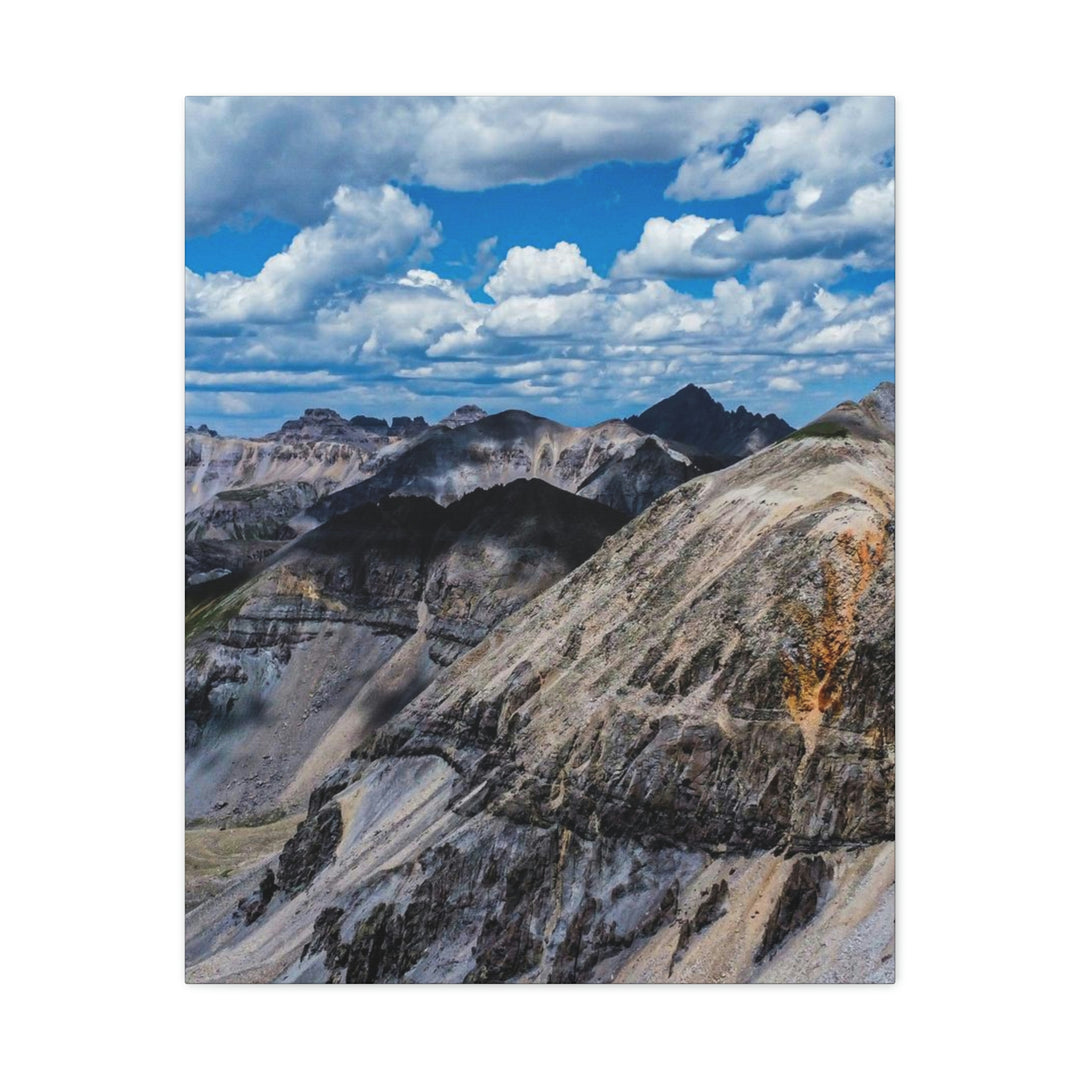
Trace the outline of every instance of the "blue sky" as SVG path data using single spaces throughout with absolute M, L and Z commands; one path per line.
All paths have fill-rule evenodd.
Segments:
M 891 99 L 602 98 L 412 99 L 191 99 L 188 104 L 187 421 L 238 434 L 262 434 L 311 405 L 376 415 L 422 414 L 432 421 L 468 401 L 493 411 L 514 406 L 576 424 L 631 413 L 693 381 L 721 400 L 805 422 L 843 398 L 860 396 L 893 371 L 893 127 Z
M 443 226 L 444 238 L 426 265 L 445 278 L 455 279 L 472 274 L 478 245 L 489 236 L 498 237 L 492 253 L 503 259 L 512 245 L 550 248 L 572 236 L 588 262 L 600 272 L 608 271 L 619 251 L 635 246 L 645 219 L 671 213 L 672 206 L 663 193 L 676 177 L 679 162 L 653 164 L 610 162 L 582 170 L 578 175 L 540 185 L 517 183 L 477 192 L 448 191 L 420 184 L 402 185 L 411 198 L 430 207 Z M 186 267 L 200 274 L 228 270 L 253 277 L 268 258 L 284 250 L 300 230 L 298 226 L 272 218 L 264 218 L 245 227 L 221 226 L 211 233 L 186 238 Z M 728 217 L 740 228 L 749 215 L 766 213 L 767 200 L 778 187 L 774 184 L 761 192 L 726 200 L 694 200 L 681 203 L 679 212 L 707 217 Z M 679 287 L 696 296 L 709 296 L 713 284 L 708 279 L 684 279 Z M 486 301 L 481 282 L 468 290 L 475 300 Z

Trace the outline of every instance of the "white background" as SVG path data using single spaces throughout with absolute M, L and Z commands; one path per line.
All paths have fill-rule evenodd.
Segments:
M 1075 993 L 1076 577 L 1076 192 L 1073 45 L 1063 5 L 811 3 L 600 5 L 577 2 L 436 4 L 200 3 L 177 5 L 108 3 L 22 6 L 6 15 L 3 74 L 3 474 L 2 918 L 9 1076 L 719 1076 L 744 1072 L 755 1077 L 1060 1075 Z M 399 988 L 186 987 L 182 980 L 182 510 L 179 494 L 182 407 L 183 96 L 190 93 L 890 93 L 897 95 L 899 488 L 899 925 L 896 987 Z

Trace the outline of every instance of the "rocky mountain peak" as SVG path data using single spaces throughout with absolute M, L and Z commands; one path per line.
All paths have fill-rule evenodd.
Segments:
M 392 419 L 389 431 L 391 436 L 405 438 L 420 434 L 429 427 L 422 415 L 412 418 L 405 416 L 397 416 Z
M 456 409 L 437 423 L 438 425 L 453 428 L 460 427 L 486 418 L 488 414 L 485 410 L 474 404 L 467 404 Z
M 389 425 L 384 419 L 366 416 L 362 414 L 351 417 L 348 423 L 352 426 L 378 434 L 385 435 L 389 433 Z
M 640 431 L 692 446 L 714 455 L 727 465 L 788 436 L 795 429 L 774 414 L 762 415 L 751 412 L 741 405 L 731 412 L 712 398 L 708 391 L 693 384 L 688 384 L 673 395 L 657 403 L 639 415 L 628 417 L 626 422 Z
M 829 439 L 851 437 L 868 440 L 893 442 L 895 437 L 895 388 L 892 382 L 882 382 L 858 402 L 849 400 L 842 402 L 799 430 L 795 438 L 818 438 Z
M 718 405 L 722 411 L 723 406 L 714 400 L 707 390 L 691 383 L 683 387 L 666 400 L 683 404 L 696 403 L 702 406 Z
M 860 401 L 860 405 L 868 412 L 876 418 L 881 425 L 891 431 L 895 431 L 895 384 L 890 381 L 882 381 Z

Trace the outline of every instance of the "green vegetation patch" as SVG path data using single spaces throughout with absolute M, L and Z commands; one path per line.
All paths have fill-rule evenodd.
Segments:
M 204 589 L 200 586 L 188 587 L 186 597 L 185 640 L 190 641 L 204 632 L 221 627 L 240 611 L 249 592 L 236 582 L 238 575 L 233 574 L 203 584 L 207 586 L 218 585 L 217 590 Z M 219 586 L 218 582 L 229 582 Z
M 263 824 L 252 824 L 254 819 L 242 826 L 230 825 L 227 829 L 191 822 L 185 832 L 185 877 L 186 911 L 224 890 L 233 876 L 241 873 L 279 852 L 305 815 L 301 812 L 287 815 L 280 811 L 276 819 Z
M 810 424 L 786 437 L 789 442 L 808 438 L 843 438 L 850 434 L 849 430 L 843 423 L 835 421 L 823 421 Z

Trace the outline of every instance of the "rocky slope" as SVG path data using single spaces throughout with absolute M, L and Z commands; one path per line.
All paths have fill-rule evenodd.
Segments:
M 447 508 L 422 498 L 397 498 L 359 508 L 315 529 L 256 573 L 217 580 L 191 590 L 186 670 L 187 762 L 187 814 L 191 818 L 243 820 L 304 803 L 312 786 L 345 754 L 368 727 L 388 717 L 420 691 L 440 669 L 481 640 L 493 625 L 578 565 L 627 520 L 622 514 L 533 480 L 472 494 Z
M 621 489 L 613 504 L 624 508 L 630 500 L 639 509 L 685 478 L 688 456 L 657 439 L 648 439 L 622 421 L 609 421 L 586 428 L 573 428 L 521 411 L 506 411 L 451 429 L 436 426 L 392 458 L 387 457 L 376 475 L 322 498 L 307 511 L 312 521 L 323 521 L 356 506 L 392 495 L 421 495 L 446 505 L 475 489 L 508 483 L 518 478 L 535 477 L 563 490 L 574 491 L 604 501 L 605 493 L 621 485 L 596 483 L 586 491 L 599 469 L 618 461 L 624 474 L 635 470 L 638 451 L 645 449 L 640 477 L 620 488 L 635 491 L 628 501 Z M 657 451 L 671 458 L 672 464 L 663 468 L 656 466 Z
M 226 489 L 187 514 L 184 522 L 187 541 L 218 540 L 281 540 L 291 538 L 297 534 L 286 522 L 309 506 L 318 498 L 316 485 L 306 481 L 276 481 L 245 487 Z
M 652 406 L 641 414 L 627 418 L 627 423 L 641 431 L 657 434 L 667 439 L 691 445 L 716 456 L 726 465 L 743 458 L 789 435 L 794 429 L 774 414 L 763 415 L 749 412 L 742 406 L 729 412 L 703 388 L 688 384 L 672 396 Z
M 730 469 L 691 480 L 655 502 L 570 575 L 510 617 L 384 724 L 371 730 L 311 795 L 306 818 L 277 858 L 265 861 L 188 915 L 189 978 L 196 981 L 885 981 L 893 971 L 893 452 L 887 388 Z

